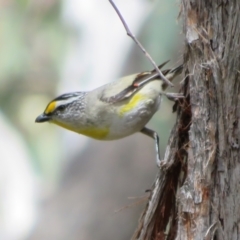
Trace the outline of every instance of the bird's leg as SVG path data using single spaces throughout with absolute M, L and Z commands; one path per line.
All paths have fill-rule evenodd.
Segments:
M 156 157 L 156 162 L 158 167 L 160 167 L 161 160 L 160 159 L 160 153 L 159 142 L 159 138 L 158 134 L 154 131 L 145 127 L 144 127 L 140 132 L 154 139 L 155 141 Z
M 185 96 L 183 94 L 179 93 L 161 93 L 161 94 L 166 96 L 169 100 L 174 101 L 174 102 L 179 99 L 185 98 Z

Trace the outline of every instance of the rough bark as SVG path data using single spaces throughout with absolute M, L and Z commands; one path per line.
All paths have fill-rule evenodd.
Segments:
M 240 155 L 239 144 L 240 86 L 240 0 L 229 1 L 225 0 L 182 0 L 181 7 L 181 15 L 183 19 L 183 26 L 185 37 L 185 51 L 184 55 L 185 69 L 185 79 L 182 90 L 186 96 L 185 100 L 180 102 L 177 107 L 177 120 L 171 134 L 163 163 L 152 189 L 149 201 L 140 220 L 139 225 L 132 239 L 185 239 L 221 239 L 229 240 L 240 239 Z

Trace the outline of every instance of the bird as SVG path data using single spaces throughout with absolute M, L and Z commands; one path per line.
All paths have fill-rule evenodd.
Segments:
M 176 100 L 184 96 L 179 93 L 166 93 L 163 91 L 167 88 L 167 84 L 160 77 L 155 69 L 154 70 L 131 75 L 106 84 L 91 91 L 79 91 L 63 94 L 50 101 L 46 107 L 43 113 L 38 116 L 35 121 L 36 123 L 49 122 L 69 130 L 98 140 L 114 140 L 123 138 L 131 135 L 135 133 L 140 132 L 154 139 L 156 152 L 156 162 L 159 167 L 161 162 L 159 144 L 159 137 L 156 132 L 146 127 L 146 125 L 155 113 L 160 107 L 162 95 L 164 95 L 171 100 Z M 167 79 L 171 81 L 182 72 L 183 64 L 175 68 L 163 70 L 162 72 Z M 166 61 L 157 67 L 160 69 L 169 61 Z

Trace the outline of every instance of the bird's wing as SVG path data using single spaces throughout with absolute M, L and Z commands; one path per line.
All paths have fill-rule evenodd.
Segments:
M 123 78 L 119 81 L 114 82 L 109 84 L 105 89 L 103 89 L 100 99 L 101 101 L 111 103 L 116 103 L 127 99 L 133 96 L 135 92 L 142 88 L 145 85 L 149 82 L 156 79 L 160 79 L 159 74 L 155 71 L 157 70 L 154 70 L 150 72 L 143 72 L 138 74 L 134 74 Z M 157 67 L 160 69 L 169 61 L 167 61 Z M 165 75 L 171 70 L 164 70 L 163 73 Z

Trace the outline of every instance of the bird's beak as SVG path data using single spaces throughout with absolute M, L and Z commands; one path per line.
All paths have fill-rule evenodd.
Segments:
M 38 123 L 45 122 L 49 121 L 51 119 L 49 115 L 48 117 L 47 115 L 43 113 L 37 117 L 35 121 L 36 122 Z

